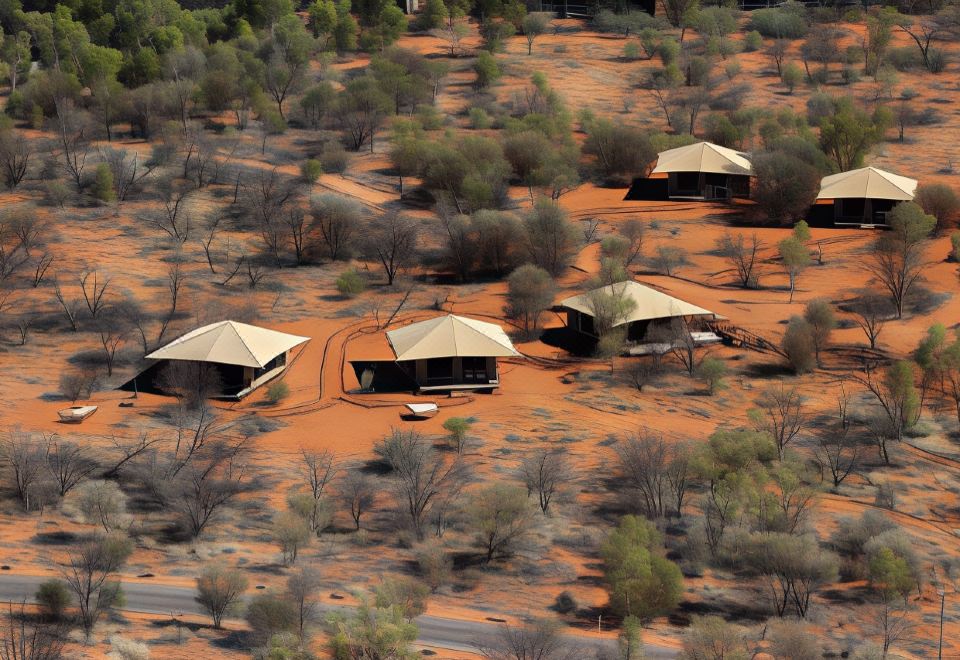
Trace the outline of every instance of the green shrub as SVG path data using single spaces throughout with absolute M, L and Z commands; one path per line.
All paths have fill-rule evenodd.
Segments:
M 320 155 L 319 160 L 321 164 L 322 171 L 332 173 L 341 174 L 345 172 L 349 161 L 349 157 L 345 149 L 339 144 L 331 143 L 326 145 Z
M 476 75 L 475 88 L 479 90 L 485 89 L 495 82 L 501 75 L 501 70 L 495 56 L 487 51 L 483 51 L 478 56 L 474 62 L 473 69 Z
M 658 54 L 664 67 L 667 67 L 676 62 L 680 53 L 680 45 L 675 38 L 666 38 L 661 41 L 656 53 Z
M 71 594 L 67 586 L 61 579 L 50 579 L 41 583 L 36 591 L 35 598 L 41 613 L 45 618 L 51 621 L 57 621 L 61 620 L 72 599 Z
M 951 248 L 952 246 L 951 255 L 952 259 L 956 262 L 960 262 L 960 231 L 956 231 L 951 234 Z
M 725 66 L 725 73 L 728 79 L 732 81 L 737 77 L 738 77 L 741 71 L 741 66 L 739 62 L 735 60 L 730 60 Z
M 931 48 L 928 52 L 928 62 L 927 67 L 930 72 L 935 74 L 940 73 L 946 68 L 947 62 L 946 56 L 943 50 L 936 48 Z
M 42 130 L 45 118 L 44 112 L 42 106 L 38 105 L 33 105 L 30 117 L 30 126 L 36 130 Z
M 886 62 L 899 71 L 906 71 L 917 68 L 921 66 L 921 59 L 917 48 L 910 46 L 891 48 L 886 52 Z
M 309 159 L 301 165 L 300 171 L 302 179 L 306 182 L 313 183 L 317 181 L 323 172 L 322 163 L 316 159 Z
M 754 52 L 760 50 L 763 46 L 763 41 L 762 36 L 757 30 L 752 30 L 746 34 L 744 41 L 744 50 L 747 52 Z
M 336 287 L 341 296 L 348 297 L 353 297 L 362 293 L 366 288 L 366 279 L 359 273 L 354 268 L 343 271 L 336 281 Z
M 781 78 L 789 93 L 792 94 L 797 85 L 798 85 L 802 82 L 804 74 L 801 68 L 797 64 L 790 62 L 783 66 Z
M 289 395 L 289 387 L 284 380 L 272 382 L 268 387 L 266 395 L 268 400 L 271 404 L 276 404 L 278 403 Z
M 702 362 L 699 369 L 699 375 L 706 385 L 711 396 L 725 387 L 724 378 L 727 373 L 727 368 L 725 364 L 722 360 L 711 357 L 707 357 Z
M 786 3 L 782 6 L 775 8 L 764 8 L 753 11 L 749 26 L 753 30 L 768 38 L 777 38 L 798 39 L 806 35 L 808 28 L 808 24 L 804 14 L 804 7 L 798 3 Z
M 645 622 L 656 616 L 670 613 L 679 604 L 683 591 L 683 580 L 679 567 L 664 556 L 662 535 L 651 522 L 641 517 L 624 516 L 617 527 L 601 544 L 600 553 L 603 559 L 605 580 L 608 586 L 611 607 L 620 615 L 635 615 Z
M 638 44 L 634 41 L 628 41 L 624 46 L 624 58 L 628 60 L 635 60 L 639 58 L 640 54 L 640 48 Z
M 432 105 L 422 105 L 417 109 L 416 116 L 424 130 L 431 131 L 438 130 L 443 127 L 444 120 L 444 116 L 437 108 Z
M 492 124 L 492 119 L 485 109 L 478 107 L 472 107 L 468 112 L 469 125 L 472 129 L 481 130 L 490 128 Z
M 458 453 L 463 453 L 467 440 L 467 436 L 472 426 L 472 420 L 462 417 L 451 417 L 444 421 L 442 426 L 449 434 L 447 439 L 450 446 Z
M 116 197 L 114 190 L 114 181 L 113 174 L 109 166 L 105 163 L 101 163 L 96 167 L 94 182 L 91 189 L 91 194 L 95 200 L 106 203 L 114 201 Z

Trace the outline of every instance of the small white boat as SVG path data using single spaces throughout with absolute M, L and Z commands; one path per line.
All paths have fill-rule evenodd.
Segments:
M 404 405 L 405 409 L 400 415 L 402 419 L 417 420 L 431 418 L 436 415 L 439 410 L 438 404 L 433 403 L 410 403 Z
M 60 421 L 66 423 L 79 423 L 91 416 L 98 410 L 97 406 L 87 405 L 89 406 L 74 406 L 58 411 Z

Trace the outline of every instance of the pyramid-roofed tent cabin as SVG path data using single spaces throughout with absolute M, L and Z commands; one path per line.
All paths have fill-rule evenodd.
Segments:
M 420 391 L 462 389 L 493 389 L 500 385 L 497 357 L 519 357 L 511 341 L 501 327 L 495 324 L 455 315 L 445 315 L 406 326 L 387 332 L 387 339 L 394 353 L 397 366 L 409 376 Z
M 707 142 L 701 142 L 660 152 L 657 163 L 651 173 L 651 179 L 667 177 L 667 197 L 678 198 L 727 199 L 733 197 L 748 197 L 750 192 L 750 178 L 754 175 L 752 165 L 747 154 Z
M 821 181 L 821 188 L 817 198 L 817 205 L 833 203 L 833 217 L 835 224 L 874 225 L 886 225 L 886 215 L 900 202 L 913 200 L 918 184 L 917 180 L 895 174 L 873 167 L 865 167 L 859 169 L 843 172 L 825 177 Z
M 309 341 L 308 337 L 297 336 L 234 321 L 227 320 L 200 327 L 185 334 L 146 356 L 150 360 L 213 365 L 218 373 L 222 396 L 241 398 L 286 370 L 288 351 Z
M 566 312 L 568 329 L 593 337 L 597 337 L 594 325 L 594 301 L 598 295 L 613 294 L 633 300 L 633 309 L 626 317 L 615 323 L 614 327 L 628 325 L 627 336 L 628 341 L 641 342 L 649 338 L 648 332 L 656 326 L 667 326 L 674 318 L 681 318 L 690 323 L 699 320 L 713 320 L 718 316 L 713 312 L 669 295 L 635 281 L 627 281 L 601 287 L 579 295 L 570 297 L 561 301 L 560 305 Z

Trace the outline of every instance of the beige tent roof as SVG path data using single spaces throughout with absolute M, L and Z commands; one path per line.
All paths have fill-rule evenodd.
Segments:
M 634 281 L 628 281 L 607 286 L 560 301 L 562 306 L 592 316 L 591 295 L 597 292 L 618 293 L 622 291 L 625 296 L 630 298 L 636 303 L 631 313 L 619 325 L 640 321 L 667 318 L 695 316 L 716 316 L 713 312 L 678 299 Z
M 208 362 L 262 368 L 274 358 L 299 345 L 309 341 L 309 338 L 287 334 L 233 321 L 222 321 L 193 330 L 146 356 L 150 359 L 158 359 Z
M 659 153 L 657 164 L 651 173 L 690 172 L 698 172 L 743 175 L 753 175 L 752 166 L 746 154 L 706 142 L 701 142 L 694 144 L 672 149 Z
M 861 198 L 909 201 L 913 199 L 918 184 L 917 180 L 897 175 L 872 167 L 865 167 L 824 177 L 821 181 L 821 189 L 817 199 Z
M 498 325 L 454 315 L 446 315 L 413 324 L 388 332 L 387 338 L 398 361 L 450 357 L 506 357 L 519 355 L 503 330 Z

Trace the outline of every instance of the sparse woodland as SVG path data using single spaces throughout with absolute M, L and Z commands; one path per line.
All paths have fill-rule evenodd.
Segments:
M 0 6 L 0 180 L 0 540 L 0 594 L 5 576 L 35 578 L 38 586 L 0 612 L 0 660 L 99 657 L 413 658 L 426 614 L 462 622 L 460 643 L 491 659 L 638 658 L 673 654 L 687 660 L 935 657 L 960 655 L 960 448 L 960 319 L 956 103 L 960 103 L 960 5 L 951 0 L 860 5 L 787 3 L 745 12 L 732 3 L 660 0 L 655 17 L 622 3 L 591 4 L 592 19 L 566 18 L 522 0 L 426 0 L 412 16 L 387 1 L 143 0 L 10 1 Z M 395 400 L 357 397 L 350 366 L 390 326 L 444 311 L 476 315 L 503 325 L 527 359 L 501 361 L 502 392 L 446 399 L 436 421 L 400 423 Z M 286 328 L 312 338 L 283 377 L 238 403 L 209 400 L 220 386 L 215 371 L 187 362 L 154 375 L 165 396 L 142 390 L 146 355 L 192 328 L 226 318 Z M 727 204 L 622 201 L 633 179 L 647 176 L 659 152 L 703 140 L 750 153 L 755 172 L 750 199 Z M 867 164 L 921 179 L 915 199 L 891 210 L 885 231 L 812 227 L 806 221 L 824 176 Z M 633 343 L 622 324 L 636 305 L 619 285 L 635 278 L 722 314 L 731 342 L 701 348 L 685 321 L 649 327 L 650 353 L 626 356 Z M 598 338 L 574 349 L 560 348 L 558 299 L 587 292 Z M 187 611 L 136 613 L 140 589 L 179 589 Z M 76 428 L 57 425 L 55 411 L 76 402 L 99 404 L 98 415 Z

